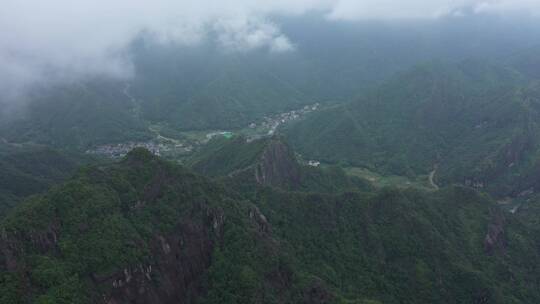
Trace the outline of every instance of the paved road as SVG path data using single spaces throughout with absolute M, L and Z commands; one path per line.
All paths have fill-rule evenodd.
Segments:
M 439 189 L 439 187 L 434 181 L 434 177 L 437 171 L 438 167 L 439 166 L 435 165 L 434 170 L 430 172 L 429 177 L 429 181 L 432 187 L 437 190 Z

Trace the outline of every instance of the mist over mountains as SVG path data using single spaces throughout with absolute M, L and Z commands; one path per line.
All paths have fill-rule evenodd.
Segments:
M 153 1 L 77 2 L 56 0 L 45 3 L 6 0 L 0 13 L 0 303 L 101 303 L 105 304 L 232 303 L 376 304 L 411 303 L 539 303 L 540 228 L 540 6 L 533 0 L 304 1 Z
M 387 0 L 376 5 L 368 1 L 328 1 L 324 0 L 314 1 L 259 1 L 255 4 L 245 0 L 236 0 L 221 4 L 205 1 L 159 1 L 152 4 L 128 1 L 74 3 L 70 1 L 58 0 L 44 4 L 37 4 L 30 1 L 10 1 L 4 1 L 1 16 L 0 63 L 3 71 L 2 84 L 3 99 L 20 97 L 21 93 L 33 87 L 68 82 L 72 80 L 106 76 L 121 79 L 131 78 L 134 74 L 134 63 L 130 55 L 130 44 L 142 33 L 149 33 L 162 45 L 193 46 L 212 43 L 228 52 L 245 52 L 261 50 L 271 53 L 285 53 L 293 51 L 303 43 L 281 23 L 282 18 L 301 20 L 307 15 L 316 15 L 323 27 L 339 27 L 350 23 L 357 28 L 365 28 L 364 22 L 388 23 L 400 26 L 404 23 L 423 21 L 429 23 L 422 28 L 434 27 L 432 22 L 438 23 L 442 19 L 450 19 L 447 23 L 454 24 L 467 23 L 471 20 L 499 18 L 515 29 L 516 24 L 526 24 L 533 28 L 539 9 L 535 1 L 488 1 L 480 0 L 450 1 L 446 0 L 430 1 L 419 0 L 399 2 Z M 498 32 L 502 36 L 518 38 L 517 33 Z M 523 29 L 519 32 L 532 35 L 531 31 Z M 477 28 L 469 23 L 469 28 L 474 32 Z M 487 33 L 476 33 L 481 36 Z
M 204 40 L 188 45 L 172 41 L 166 42 L 155 32 L 147 31 L 141 33 L 124 48 L 122 57 L 129 67 L 120 79 L 107 71 L 92 72 L 83 77 L 49 66 L 44 80 L 19 90 L 18 85 L 3 81 L 7 86 L 3 93 L 5 119 L 14 119 L 14 112 L 28 113 L 23 109 L 34 100 L 59 99 L 53 96 L 66 88 L 84 90 L 85 86 L 95 86 L 96 81 L 121 90 L 126 83 L 130 83 L 130 89 L 143 108 L 143 113 L 155 120 L 173 120 L 184 114 L 189 120 L 198 105 L 213 101 L 216 108 L 228 103 L 236 103 L 233 116 L 240 116 L 239 122 L 225 122 L 235 118 L 218 116 L 212 123 L 225 127 L 237 127 L 248 119 L 266 112 L 276 112 L 309 102 L 339 102 L 351 100 L 398 72 L 429 60 L 458 61 L 472 58 L 505 64 L 540 45 L 537 19 L 530 17 L 502 17 L 495 15 L 480 15 L 450 16 L 433 19 L 398 21 L 344 21 L 328 20 L 322 13 L 313 13 L 302 16 L 272 16 L 272 23 L 280 26 L 280 32 L 291 41 L 291 49 L 277 52 L 265 48 L 231 49 L 224 46 L 218 32 L 210 31 Z M 203 117 L 199 122 L 180 122 L 182 128 L 191 129 L 209 128 Z M 114 104 L 121 98 L 101 98 L 104 102 Z M 273 92 L 262 92 L 249 96 L 263 87 L 271 88 Z M 263 96 L 271 96 L 272 101 L 288 105 L 275 106 Z M 99 63 L 86 66 L 99 69 Z M 264 81 L 267 85 L 262 87 L 257 81 Z M 220 112 L 229 112 L 230 108 L 226 107 Z M 178 103 L 189 109 L 177 108 Z M 18 77 L 7 77 L 13 82 Z M 105 64 L 111 69 L 115 64 Z M 280 101 L 284 95 L 287 100 Z M 41 73 L 32 73 L 35 77 Z

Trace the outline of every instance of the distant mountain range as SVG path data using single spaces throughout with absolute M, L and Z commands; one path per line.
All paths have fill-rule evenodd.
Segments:
M 151 136 L 147 124 L 165 123 L 177 130 L 240 129 L 265 116 L 284 112 L 317 102 L 328 105 L 352 101 L 365 95 L 366 91 L 419 64 L 432 60 L 458 62 L 469 58 L 516 66 L 525 74 L 534 76 L 536 47 L 540 42 L 532 25 L 517 25 L 503 21 L 462 19 L 442 20 L 428 25 L 418 22 L 396 25 L 367 22 L 359 24 L 335 23 L 321 20 L 321 16 L 310 15 L 305 17 L 280 20 L 284 32 L 296 42 L 294 51 L 284 53 L 250 52 L 227 52 L 211 42 L 205 42 L 198 46 L 186 47 L 159 43 L 151 34 L 143 35 L 131 45 L 130 55 L 135 71 L 135 77 L 124 81 L 104 78 L 81 80 L 31 92 L 26 98 L 26 105 L 19 115 L 10 112 L 9 123 L 0 121 L 0 136 L 16 142 L 36 142 L 63 148 L 85 149 L 97 145 L 145 139 Z

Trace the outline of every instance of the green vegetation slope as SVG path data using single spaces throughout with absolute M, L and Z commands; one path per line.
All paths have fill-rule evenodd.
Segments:
M 428 173 L 437 166 L 436 179 L 441 183 L 459 183 L 477 187 L 502 196 L 515 194 L 525 190 L 516 176 L 533 174 L 539 149 L 538 142 L 540 131 L 538 124 L 538 85 L 527 85 L 527 78 L 511 69 L 473 61 L 468 61 L 457 64 L 437 63 L 426 64 L 400 74 L 355 102 L 321 111 L 285 130 L 288 139 L 299 152 L 313 159 L 350 166 L 366 167 L 376 172 L 409 176 Z
M 144 150 L 136 149 L 118 164 L 88 168 L 66 183 L 17 207 L 1 224 L 0 253 L 0 294 L 2 303 L 381 303 L 528 303 L 540 300 L 538 292 L 538 230 L 515 217 L 501 213 L 492 201 L 470 189 L 450 188 L 438 192 L 386 189 L 376 191 L 327 194 L 284 191 L 273 187 L 262 187 L 253 192 L 237 192 L 171 163 L 160 160 Z

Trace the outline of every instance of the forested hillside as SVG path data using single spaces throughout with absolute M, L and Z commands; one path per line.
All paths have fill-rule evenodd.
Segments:
M 106 143 L 150 139 L 150 134 L 144 121 L 139 118 L 137 106 L 126 94 L 126 84 L 119 81 L 95 80 L 84 83 L 71 83 L 37 90 L 28 97 L 28 102 L 17 113 L 13 113 L 0 124 L 0 137 L 4 137 L 7 141 L 17 143 L 35 143 L 46 144 L 61 149 L 67 150 L 84 151 L 90 147 Z
M 2 222 L 0 295 L 3 303 L 170 303 L 176 301 L 204 303 L 400 303 L 524 303 L 539 298 L 535 266 L 539 258 L 533 249 L 538 245 L 537 228 L 527 226 L 516 217 L 502 213 L 490 199 L 465 188 L 451 188 L 435 193 L 386 189 L 372 192 L 350 192 L 339 194 L 294 193 L 262 186 L 254 193 L 236 192 L 178 166 L 160 159 L 139 148 L 118 164 L 87 168 L 65 184 L 22 204 Z
M 220 179 L 228 185 L 242 192 L 252 192 L 259 186 L 271 186 L 287 190 L 318 192 L 336 192 L 353 189 L 360 190 L 367 190 L 372 188 L 368 181 L 347 175 L 342 169 L 336 166 L 326 168 L 312 167 L 298 157 L 282 137 L 276 136 L 271 138 L 265 138 L 252 141 L 248 141 L 243 137 L 237 137 L 232 140 L 214 140 L 186 162 L 189 167 L 202 174 Z
M 536 109 L 537 97 L 537 85 L 531 84 L 529 78 L 511 69 L 474 61 L 467 61 L 457 64 L 435 62 L 423 65 L 400 74 L 355 102 L 321 111 L 291 126 L 286 131 L 287 137 L 298 151 L 308 157 L 331 163 L 341 163 L 346 166 L 366 167 L 379 172 L 410 176 L 431 171 L 437 167 L 437 179 L 444 183 L 460 183 L 478 187 L 500 195 L 510 195 L 524 190 L 515 179 L 517 174 L 526 174 L 522 170 L 532 170 L 539 149 L 537 139 L 540 132 L 537 122 L 539 117 Z
M 53 185 L 69 178 L 83 162 L 82 158 L 71 155 L 67 155 L 43 146 L 16 146 L 0 143 L 0 218 L 4 216 L 7 212 L 10 209 L 20 201 L 30 195 L 41 193 L 46 191 Z

